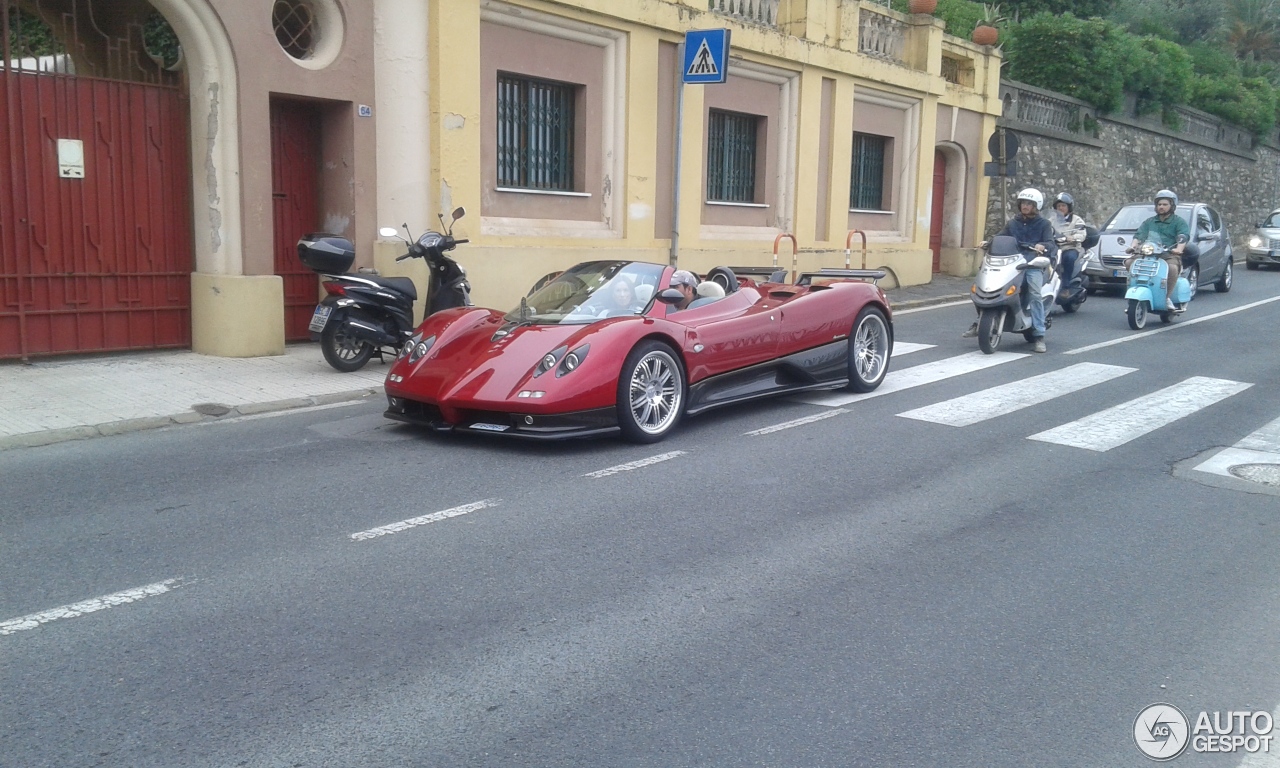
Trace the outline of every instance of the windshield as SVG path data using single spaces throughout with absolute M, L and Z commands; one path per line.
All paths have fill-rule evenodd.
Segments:
M 1116 213 L 1104 228 L 1104 232 L 1136 231 L 1145 220 L 1155 215 L 1154 204 L 1138 204 L 1126 206 Z M 1192 220 L 1192 205 L 1178 205 L 1176 213 L 1190 224 Z
M 525 299 L 524 311 L 518 306 L 503 318 L 509 322 L 531 322 L 539 324 L 587 324 L 601 319 L 638 314 L 655 293 L 664 269 L 661 265 L 623 261 L 597 261 L 580 264 L 563 273 Z
M 1280 211 L 1272 213 L 1262 224 L 1261 227 L 1266 228 L 1280 228 Z

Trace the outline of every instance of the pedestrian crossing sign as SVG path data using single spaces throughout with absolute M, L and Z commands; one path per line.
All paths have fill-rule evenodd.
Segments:
M 682 82 L 688 84 L 713 84 L 727 82 L 727 63 L 730 40 L 730 30 L 726 29 L 692 30 L 685 35 Z

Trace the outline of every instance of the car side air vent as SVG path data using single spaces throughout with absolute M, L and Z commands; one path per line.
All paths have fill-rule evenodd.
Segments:
M 787 299 L 796 295 L 796 291 L 782 290 L 774 290 L 769 292 L 769 297 L 776 299 Z

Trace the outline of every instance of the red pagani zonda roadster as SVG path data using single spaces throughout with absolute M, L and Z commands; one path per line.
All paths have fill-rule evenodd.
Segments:
M 386 417 L 443 431 L 487 432 L 527 438 L 558 439 L 618 432 L 633 442 L 655 442 L 666 436 L 683 418 L 711 408 L 779 394 L 844 386 L 863 393 L 877 388 L 888 371 L 893 340 L 890 307 L 882 290 L 863 279 L 884 273 L 830 269 L 804 275 L 793 284 L 742 278 L 726 267 L 716 267 L 698 287 L 701 297 L 680 310 L 681 292 L 670 288 L 672 266 L 613 260 L 581 263 L 536 290 L 509 313 L 477 308 L 456 308 L 429 316 L 391 367 L 385 386 L 389 401 Z

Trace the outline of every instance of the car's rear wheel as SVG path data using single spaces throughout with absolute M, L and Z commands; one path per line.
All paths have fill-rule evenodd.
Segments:
M 1216 291 L 1220 293 L 1225 293 L 1231 290 L 1233 279 L 1233 264 L 1229 259 L 1226 263 L 1223 273 L 1214 285 Z
M 347 330 L 344 318 L 332 316 L 321 334 L 321 349 L 326 361 L 335 369 L 342 372 L 354 372 L 363 367 L 370 359 L 374 351 L 373 345 L 352 336 Z
M 849 366 L 849 388 L 856 392 L 864 393 L 873 391 L 880 385 L 889 367 L 892 345 L 892 336 L 884 314 L 879 308 L 868 306 L 861 311 L 855 321 L 850 339 Z
M 661 440 L 678 424 L 685 405 L 685 381 L 682 366 L 670 347 L 657 341 L 649 340 L 637 345 L 626 358 L 619 376 L 617 396 L 618 421 L 623 437 L 630 442 L 651 443 Z

